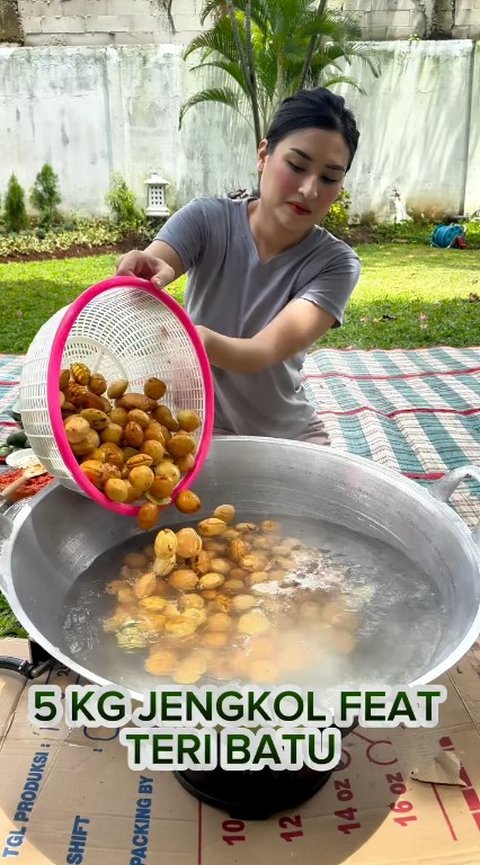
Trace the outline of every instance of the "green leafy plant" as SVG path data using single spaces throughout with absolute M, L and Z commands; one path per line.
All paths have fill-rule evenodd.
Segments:
M 337 236 L 345 235 L 348 231 L 349 225 L 349 213 L 351 198 L 350 193 L 343 189 L 337 199 L 331 207 L 321 225 L 333 234 Z
M 4 220 L 7 231 L 18 232 L 25 230 L 28 226 L 28 219 L 25 204 L 25 197 L 24 190 L 13 173 L 10 178 L 5 199 L 4 214 Z
M 30 201 L 39 214 L 39 225 L 42 229 L 47 230 L 55 224 L 57 224 L 62 220 L 57 208 L 61 201 L 61 195 L 59 189 L 59 180 L 52 167 L 46 162 L 37 175 L 30 194 Z
M 10 608 L 4 596 L 0 592 L 0 638 L 7 637 L 20 637 L 24 638 L 28 637 L 27 633 L 17 620 L 14 614 Z
M 107 220 L 79 220 L 77 226 L 73 229 L 52 230 L 43 232 L 40 237 L 38 231 L 30 231 L 20 234 L 0 235 L 0 257 L 19 256 L 31 257 L 58 252 L 65 252 L 71 249 L 81 248 L 86 250 L 106 246 L 116 246 L 121 243 L 123 236 L 121 229 Z
M 112 214 L 113 219 L 115 223 L 122 232 L 126 234 L 136 232 L 146 224 L 145 213 L 137 206 L 134 193 L 128 186 L 124 177 L 118 172 L 113 172 L 111 184 L 111 189 L 105 198 Z
M 201 12 L 201 24 L 212 23 L 189 43 L 184 53 L 185 60 L 194 54 L 200 61 L 192 69 L 213 73 L 213 84 L 195 94 L 183 104 L 180 114 L 180 125 L 187 111 L 200 103 L 217 102 L 235 109 L 253 128 L 257 144 L 262 139 L 281 100 L 300 89 L 321 85 L 329 87 L 338 82 L 346 82 L 361 89 L 356 81 L 344 72 L 355 57 L 362 57 L 376 76 L 378 72 L 368 47 L 359 43 L 360 29 L 357 21 L 350 13 L 327 10 L 327 0 L 320 0 L 316 6 L 309 0 L 204 0 Z M 157 5 L 166 12 L 172 5 L 171 0 L 157 0 Z

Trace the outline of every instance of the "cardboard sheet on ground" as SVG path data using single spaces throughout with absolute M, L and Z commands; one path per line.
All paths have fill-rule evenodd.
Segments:
M 477 646 L 440 681 L 448 688 L 448 701 L 440 706 L 439 726 L 429 729 L 388 729 L 358 728 L 345 739 L 341 762 L 324 788 L 315 797 L 295 811 L 260 822 L 231 820 L 226 813 L 201 804 L 180 786 L 171 773 L 130 771 L 126 751 L 119 743 L 117 728 L 69 729 L 60 723 L 57 729 L 40 729 L 27 721 L 28 684 L 14 672 L 0 674 L 0 858 L 22 865 L 223 865 L 273 861 L 278 865 L 348 865 L 478 865 L 480 858 L 480 652 Z M 29 645 L 22 640 L 0 641 L 0 654 L 26 657 Z M 69 671 L 57 667 L 48 681 L 62 686 L 79 681 Z

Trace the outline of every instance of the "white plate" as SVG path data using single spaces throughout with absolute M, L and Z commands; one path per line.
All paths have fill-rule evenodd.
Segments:
M 26 448 L 17 450 L 8 455 L 5 460 L 6 464 L 15 468 L 25 468 L 31 465 L 38 464 L 39 461 L 31 448 Z

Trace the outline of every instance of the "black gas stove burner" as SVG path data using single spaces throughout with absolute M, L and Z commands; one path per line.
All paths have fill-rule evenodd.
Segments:
M 219 767 L 210 771 L 183 770 L 174 773 L 177 780 L 189 793 L 207 804 L 224 810 L 233 818 L 243 820 L 266 820 L 274 814 L 283 812 L 296 808 L 317 793 L 330 778 L 332 771 L 321 772 L 305 767 L 299 770 L 285 770 L 279 771 L 266 768 L 256 771 L 246 770 L 242 772 L 229 771 Z
M 248 820 L 265 820 L 273 815 L 296 808 L 316 794 L 330 780 L 333 770 L 320 771 L 304 765 L 301 769 L 274 770 L 269 768 L 257 770 L 232 771 L 218 767 L 210 771 L 186 770 L 174 772 L 176 779 L 190 794 L 209 805 L 226 811 L 233 819 Z M 342 740 L 359 725 L 356 719 L 349 727 L 340 730 Z

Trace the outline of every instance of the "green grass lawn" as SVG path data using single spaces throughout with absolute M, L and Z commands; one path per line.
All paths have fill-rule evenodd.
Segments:
M 480 295 L 480 252 L 476 250 L 442 250 L 410 244 L 394 244 L 357 246 L 362 262 L 362 276 L 348 308 L 344 327 L 332 331 L 321 341 L 322 345 L 333 347 L 378 348 L 412 348 L 439 345 L 464 346 L 480 345 L 480 302 L 469 301 L 469 296 Z M 118 256 L 108 255 L 73 259 L 4 264 L 0 265 L 0 353 L 23 353 L 40 326 L 59 308 L 71 301 L 88 286 L 113 274 Z M 182 302 L 185 283 L 184 277 L 168 288 L 176 299 Z
M 0 638 L 11 637 L 28 637 L 27 633 L 17 620 L 10 608 L 6 600 L 0 592 Z

